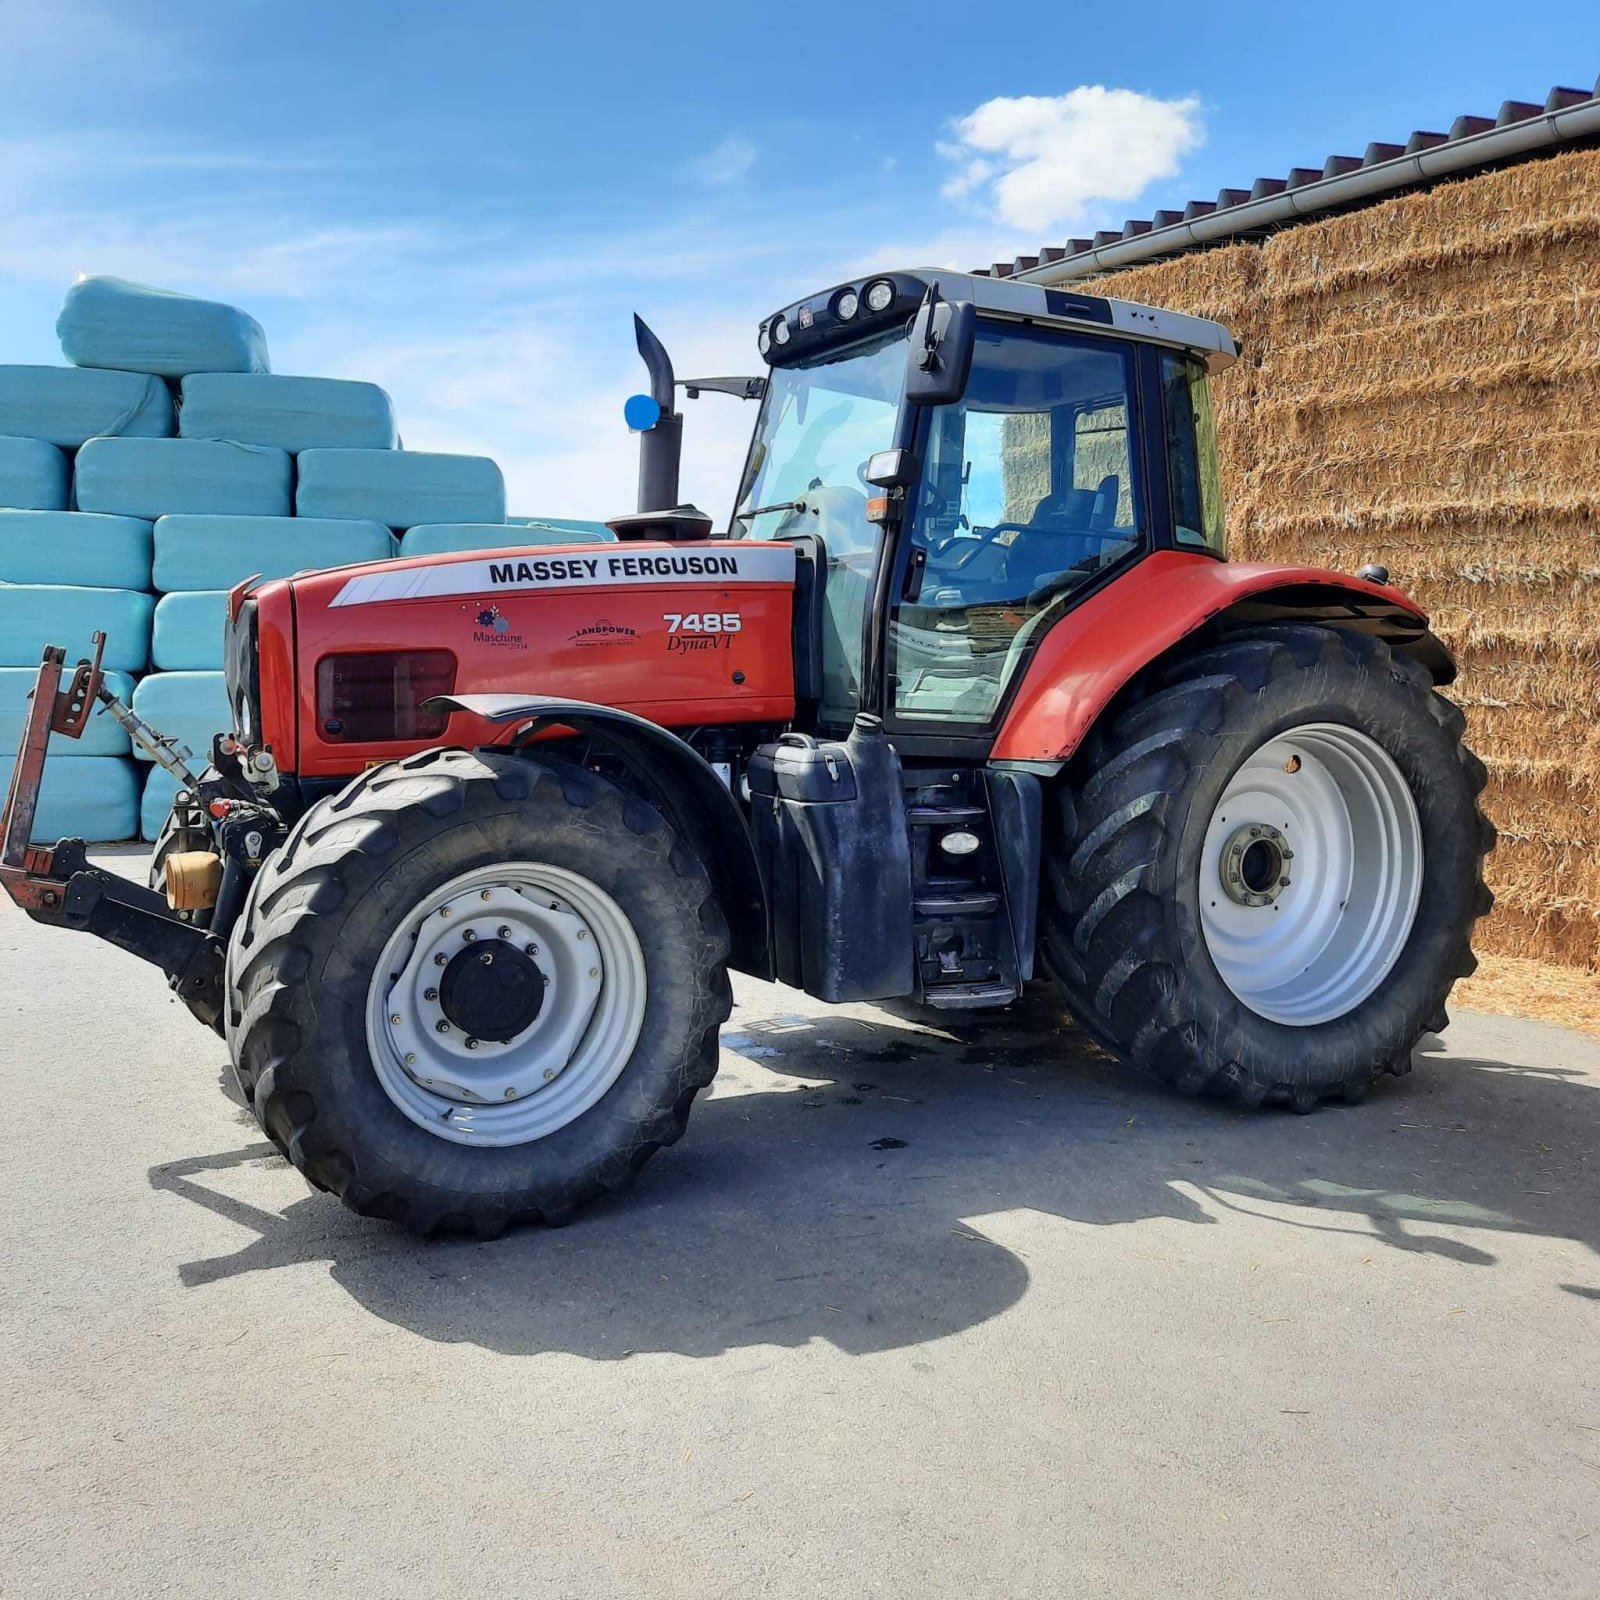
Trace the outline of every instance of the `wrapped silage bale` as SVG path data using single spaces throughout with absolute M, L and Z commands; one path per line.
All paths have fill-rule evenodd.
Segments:
M 142 678 L 133 692 L 132 707 L 143 720 L 162 735 L 176 738 L 202 764 L 209 759 L 214 734 L 229 731 L 233 719 L 226 692 L 224 672 L 218 671 L 156 672 Z M 143 752 L 135 749 L 136 759 L 151 759 Z
M 254 516 L 285 516 L 290 512 L 292 473 L 290 457 L 281 449 L 210 440 L 111 437 L 90 439 L 76 457 L 76 496 L 79 509 L 154 519 L 167 514 L 224 514 Z
M 62 757 L 52 756 L 45 766 L 30 842 L 45 845 L 70 836 L 95 844 L 137 838 L 139 826 L 140 775 L 132 762 L 114 757 L 73 755 Z
M 162 378 L 148 374 L 87 368 L 32 365 L 0 365 L 0 434 L 30 437 L 72 450 L 95 436 L 168 437 L 175 432 L 175 413 L 170 390 Z
M 250 517 L 175 515 L 161 517 L 154 526 L 153 587 L 163 592 L 228 589 L 254 575 L 273 579 L 297 572 L 392 558 L 396 544 L 387 526 L 379 522 L 332 518 Z
M 146 590 L 150 587 L 152 560 L 152 525 L 148 520 L 103 514 L 62 511 L 0 510 L 0 582 Z
M 69 664 L 92 655 L 92 634 L 98 629 L 106 634 L 103 667 L 136 675 L 148 666 L 154 597 L 147 593 L 118 589 L 54 585 L 15 585 L 0 583 L 0 666 L 38 667 L 46 644 L 62 646 Z
M 228 597 L 227 589 L 167 593 L 157 603 L 154 614 L 152 642 L 152 663 L 157 671 L 199 671 L 220 670 L 224 663 L 223 639 Z
M 450 522 L 505 523 L 505 489 L 500 467 L 490 458 L 425 452 L 316 449 L 299 454 L 296 511 L 301 516 L 371 519 L 395 529 Z
M 39 439 L 0 435 L 0 508 L 62 510 L 68 506 L 71 474 L 67 457 L 59 447 Z
M 558 531 L 574 542 L 616 542 L 616 535 L 603 523 L 586 520 L 508 515 L 505 520 L 507 524 Z
M 184 438 L 219 439 L 277 447 L 295 453 L 318 448 L 394 449 L 398 438 L 392 402 L 384 389 L 367 382 L 272 374 L 203 373 L 184 379 L 178 432 Z
M 152 764 L 145 771 L 139 814 L 139 837 L 148 842 L 156 842 L 169 816 L 174 799 L 181 785 L 179 780 L 162 768 Z
M 37 680 L 37 665 L 26 667 L 0 667 L 0 759 L 8 765 L 20 746 L 30 707 L 30 697 Z M 96 704 L 81 735 L 76 739 L 53 733 L 49 746 L 52 758 L 59 754 L 70 757 L 127 756 L 131 748 L 129 737 L 102 704 Z M 126 705 L 133 691 L 133 680 L 123 672 L 107 672 L 104 677 L 105 686 Z
M 408 530 L 400 539 L 400 555 L 413 556 L 456 551 L 510 549 L 538 546 L 610 541 L 613 536 L 605 529 L 600 538 L 592 533 L 528 522 L 515 524 L 449 523 L 419 525 Z
M 233 306 L 136 284 L 113 277 L 81 277 L 69 291 L 55 328 L 65 356 L 75 366 L 112 369 L 177 378 L 200 372 L 266 372 L 270 369 L 264 332 L 254 319 Z

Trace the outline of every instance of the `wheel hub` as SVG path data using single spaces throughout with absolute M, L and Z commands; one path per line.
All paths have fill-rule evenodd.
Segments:
M 1218 859 L 1218 873 L 1224 893 L 1237 905 L 1248 907 L 1270 906 L 1291 883 L 1288 866 L 1294 855 L 1283 832 L 1268 822 L 1252 822 L 1237 827 L 1224 843 Z
M 467 1037 L 507 1044 L 534 1024 L 543 1005 L 548 980 L 538 964 L 514 944 L 498 937 L 491 940 L 464 945 L 448 962 L 437 985 L 438 1004 L 445 1020 Z

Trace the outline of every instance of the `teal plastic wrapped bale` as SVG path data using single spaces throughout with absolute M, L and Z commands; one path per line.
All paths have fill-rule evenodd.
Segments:
M 277 578 L 300 572 L 393 558 L 397 546 L 387 526 L 379 522 L 336 519 L 275 517 L 269 518 L 176 515 L 160 518 L 154 528 L 153 587 L 162 592 L 228 589 L 250 577 Z
M 44 584 L 139 590 L 150 588 L 152 561 L 152 523 L 142 519 L 100 514 L 62 511 L 0 510 L 0 583 Z
M 180 781 L 160 767 L 153 764 L 146 768 L 139 814 L 139 837 L 148 842 L 156 842 L 171 812 L 173 801 L 181 785 Z
M 95 436 L 168 437 L 175 432 L 175 411 L 170 390 L 163 378 L 147 374 L 76 367 L 0 365 L 0 434 L 31 437 L 71 450 Z
M 76 460 L 76 492 L 79 509 L 154 519 L 170 514 L 218 514 L 252 516 L 287 516 L 291 508 L 292 469 L 289 454 L 279 449 L 221 441 L 186 439 L 94 438 L 81 447 Z
M 506 523 L 538 529 L 545 529 L 560 533 L 566 542 L 616 542 L 616 535 L 603 523 L 585 520 L 507 515 Z
M 114 757 L 76 755 L 67 757 L 52 756 L 45 766 L 31 837 L 33 844 L 52 844 L 61 838 L 78 838 L 90 843 L 116 842 L 137 838 L 140 816 L 140 774 L 132 762 Z
M 37 666 L 29 667 L 0 667 L 0 761 L 5 762 L 9 776 L 9 764 L 20 746 L 30 706 L 30 697 L 37 679 Z M 52 734 L 49 746 L 51 757 L 128 756 L 131 748 L 129 737 L 102 704 L 96 704 L 81 735 L 76 740 L 61 734 Z M 105 673 L 105 686 L 126 704 L 133 691 L 133 680 L 122 672 Z
M 152 661 L 157 671 L 201 671 L 220 670 L 223 666 L 223 634 L 227 611 L 228 589 L 167 593 L 156 605 L 153 624 Z
M 64 355 L 74 366 L 111 369 L 176 378 L 202 372 L 269 372 L 270 366 L 264 332 L 254 318 L 233 306 L 132 283 L 115 277 L 81 277 L 69 291 L 55 327 Z
M 503 524 L 505 520 L 505 489 L 500 467 L 490 458 L 417 452 L 326 449 L 304 451 L 298 458 L 297 513 L 302 516 L 373 519 L 395 529 L 450 522 Z
M 400 539 L 400 555 L 411 556 L 457 551 L 515 549 L 546 545 L 604 542 L 614 537 L 605 529 L 602 540 L 589 531 L 575 531 L 570 527 L 558 527 L 536 522 L 511 524 L 452 523 L 419 525 L 408 530 Z
M 138 715 L 161 735 L 174 737 L 191 752 L 201 766 L 209 759 L 214 734 L 229 731 L 233 721 L 226 691 L 223 671 L 176 671 L 153 673 L 139 680 L 131 704 Z M 136 758 L 150 759 L 136 749 Z
M 53 644 L 64 648 L 69 664 L 92 655 L 92 635 L 96 630 L 106 633 L 103 667 L 136 675 L 148 667 L 154 597 L 150 594 L 118 589 L 52 585 L 0 585 L 0 666 L 38 667 L 45 645 Z
M 71 473 L 67 457 L 60 448 L 43 440 L 12 436 L 0 436 L 0 508 L 64 510 L 69 502 Z
M 184 379 L 178 432 L 185 438 L 220 439 L 278 447 L 294 453 L 320 448 L 394 449 L 398 438 L 392 402 L 386 392 L 374 384 L 356 381 L 269 374 L 206 373 Z

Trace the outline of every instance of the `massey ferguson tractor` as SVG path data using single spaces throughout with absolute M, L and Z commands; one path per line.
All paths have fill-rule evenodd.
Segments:
M 1307 1110 L 1408 1070 L 1419 1036 L 1442 1028 L 1451 984 L 1473 968 L 1470 931 L 1491 902 L 1480 871 L 1495 834 L 1477 806 L 1485 769 L 1465 748 L 1448 653 L 1387 575 L 1228 563 L 1209 377 L 1238 354 L 1224 328 L 1189 316 L 1022 283 L 908 270 L 853 282 L 792 304 L 759 325 L 766 378 L 675 381 L 664 349 L 638 325 L 653 389 L 629 414 L 642 433 L 639 510 L 612 523 L 618 543 L 418 557 L 238 586 L 228 603 L 225 662 L 233 719 L 202 767 L 113 698 L 98 667 L 47 650 L 6 805 L 0 879 L 34 921 L 94 934 L 159 967 L 195 1017 L 225 1035 L 240 1085 L 266 1135 L 314 1186 L 423 1234 L 565 1220 L 677 1139 L 716 1066 L 732 968 L 837 1003 L 902 997 L 955 1013 L 1006 1006 L 1042 971 L 1093 1040 L 1177 1089 Z M 49 734 L 75 736 L 98 700 L 182 785 L 146 888 L 90 864 L 81 840 L 29 846 Z M 679 386 L 761 399 L 728 534 L 678 497 Z

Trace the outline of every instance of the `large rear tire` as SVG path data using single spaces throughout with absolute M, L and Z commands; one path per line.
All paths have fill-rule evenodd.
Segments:
M 229 952 L 227 1035 L 240 1082 L 266 1135 L 315 1186 L 336 1193 L 358 1213 L 388 1217 L 425 1236 L 446 1229 L 492 1238 L 517 1221 L 563 1222 L 596 1196 L 625 1189 L 649 1155 L 681 1136 L 694 1097 L 715 1075 L 718 1029 L 730 1010 L 727 929 L 705 869 L 653 807 L 580 767 L 492 753 L 440 749 L 377 769 L 311 808 L 256 879 Z
M 1425 670 L 1378 639 L 1331 628 L 1286 623 L 1232 636 L 1183 657 L 1136 691 L 1093 732 L 1060 784 L 1044 892 L 1043 955 L 1085 1031 L 1123 1058 L 1183 1092 L 1211 1091 L 1255 1106 L 1269 1100 L 1307 1111 L 1330 1095 L 1357 1101 L 1378 1074 L 1408 1072 L 1417 1039 L 1446 1025 L 1445 1001 L 1455 980 L 1472 972 L 1471 927 L 1493 904 L 1481 872 L 1495 832 L 1478 807 L 1485 769 L 1463 744 L 1463 714 L 1435 691 Z

